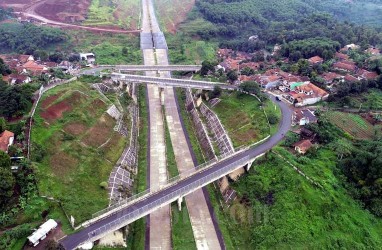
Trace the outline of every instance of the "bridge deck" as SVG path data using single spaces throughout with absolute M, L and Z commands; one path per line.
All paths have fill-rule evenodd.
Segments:
M 76 233 L 66 237 L 61 241 L 66 249 L 74 249 L 79 245 L 87 241 L 94 241 L 111 231 L 118 229 L 150 213 L 155 210 L 176 200 L 202 187 L 239 168 L 244 165 L 250 160 L 266 152 L 278 143 L 283 137 L 289 129 L 291 125 L 292 110 L 284 102 L 276 102 L 272 96 L 272 100 L 277 104 L 280 105 L 283 116 L 280 127 L 278 132 L 262 144 L 238 154 L 230 158 L 215 164 L 207 169 L 198 172 L 185 179 L 178 180 L 176 183 L 166 188 L 155 193 L 152 193 L 145 198 L 121 208 L 118 212 L 113 213 L 107 217 L 103 217 L 87 227 Z

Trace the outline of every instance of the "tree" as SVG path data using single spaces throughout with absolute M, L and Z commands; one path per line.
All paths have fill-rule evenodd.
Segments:
M 209 71 L 215 72 L 213 71 L 215 71 L 215 67 L 217 64 L 216 62 L 208 61 L 210 60 L 206 60 L 202 62 L 202 67 L 200 71 L 200 74 L 203 76 L 207 75 Z
M 128 55 L 128 51 L 127 47 L 123 47 L 122 50 L 122 55 L 127 56 Z
M 10 167 L 6 168 L 2 167 L 0 167 L 0 207 L 4 207 L 12 196 L 15 183 L 15 180 L 11 171 Z
M 260 88 L 258 83 L 253 81 L 246 81 L 242 83 L 241 83 L 239 87 L 241 90 L 247 92 L 251 94 L 259 94 L 260 92 Z
M 228 79 L 232 82 L 237 80 L 238 78 L 237 72 L 233 70 L 229 70 L 231 71 L 228 71 L 227 76 Z
M 10 169 L 11 163 L 11 161 L 9 155 L 3 151 L 0 150 L 0 168 L 9 169 Z
M 271 125 L 277 124 L 279 120 L 279 119 L 274 113 L 270 113 L 269 115 L 268 113 L 268 120 Z
M 222 89 L 218 86 L 214 86 L 214 89 L 210 92 L 209 96 L 211 100 L 212 99 L 219 97 L 221 95 Z
M 0 117 L 0 133 L 1 133 L 7 129 L 7 125 L 6 120 L 2 117 Z

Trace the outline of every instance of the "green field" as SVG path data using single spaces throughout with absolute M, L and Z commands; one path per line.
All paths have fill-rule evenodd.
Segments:
M 343 186 L 342 179 L 337 176 L 336 162 L 337 158 L 333 151 L 325 149 L 320 149 L 317 154 L 309 157 L 301 157 L 297 158 L 282 148 L 276 148 L 276 152 L 278 152 L 300 169 L 308 176 L 320 184 L 323 188 L 317 187 L 300 175 L 282 159 L 272 153 L 264 160 L 252 167 L 249 174 L 241 178 L 234 186 L 240 195 L 246 199 L 240 202 L 248 210 L 244 214 L 250 218 L 243 224 L 240 209 L 245 210 L 241 208 L 236 208 L 228 214 L 231 221 L 242 227 L 241 231 L 231 231 L 233 240 L 241 244 L 235 246 L 241 249 L 340 249 L 374 249 L 379 248 L 382 242 L 382 237 L 380 233 L 382 229 L 381 221 L 362 208 L 348 193 Z
M 86 19 L 83 23 L 84 25 L 93 26 L 106 26 L 117 25 L 122 28 L 127 29 L 133 30 L 138 28 L 140 13 L 141 5 L 141 1 L 137 0 L 92 0 L 89 8 L 88 15 Z
M 127 140 L 113 130 L 116 121 L 105 113 L 110 104 L 102 102 L 99 95 L 95 90 L 90 89 L 89 85 L 79 82 L 73 82 L 55 88 L 45 93 L 36 111 L 32 133 L 32 158 L 36 163 L 37 169 L 36 173 L 39 181 L 38 186 L 41 195 L 51 196 L 61 201 L 64 209 L 68 215 L 72 215 L 78 223 L 90 218 L 91 214 L 107 206 L 108 202 L 107 190 L 100 187 L 101 182 L 107 181 L 112 168 L 122 152 Z
M 262 109 L 260 108 L 261 104 L 255 97 L 249 95 L 245 95 L 235 92 L 224 92 L 224 94 L 220 97 L 221 101 L 211 109 L 216 112 L 216 113 L 227 131 L 233 143 L 234 147 L 244 146 L 248 146 L 264 138 L 269 135 L 269 126 L 265 115 Z
M 93 52 L 96 56 L 96 64 L 142 64 L 142 57 L 140 49 L 139 40 L 138 36 L 123 34 L 118 34 L 106 33 L 98 34 L 81 30 L 66 30 L 70 38 L 68 42 L 62 44 L 57 49 L 71 53 L 75 52 L 80 53 L 84 53 Z M 126 47 L 127 53 L 124 54 L 121 50 Z
M 360 116 L 356 114 L 347 113 L 334 111 L 330 111 L 324 114 L 328 117 L 329 121 L 349 134 L 354 137 L 360 139 L 372 139 L 375 134 L 375 129 L 370 123 L 365 120 Z

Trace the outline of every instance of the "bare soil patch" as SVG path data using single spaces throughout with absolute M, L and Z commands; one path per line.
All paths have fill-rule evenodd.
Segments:
M 97 122 L 87 133 L 87 134 L 83 140 L 83 141 L 86 145 L 94 147 L 98 147 L 107 141 L 110 136 L 112 131 L 115 124 L 115 123 L 114 119 L 107 114 L 104 114 Z
M 64 131 L 74 136 L 77 136 L 82 134 L 87 131 L 87 126 L 85 124 L 77 122 L 67 124 L 64 128 Z
M 50 122 L 54 121 L 62 117 L 64 112 L 71 111 L 72 109 L 72 107 L 70 103 L 66 100 L 63 101 L 58 103 L 51 106 L 47 109 L 41 113 L 41 116 L 45 121 Z
M 176 31 L 179 24 L 186 20 L 187 16 L 187 15 L 192 9 L 195 4 L 195 0 L 158 0 L 158 3 L 156 5 L 160 14 L 161 18 L 163 18 L 166 28 L 167 31 L 174 34 Z
M 74 158 L 66 153 L 62 151 L 59 151 L 51 157 L 50 162 L 50 166 L 52 170 L 53 173 L 57 176 L 65 176 L 70 172 L 75 169 L 77 164 L 78 164 L 78 160 Z
M 104 109 L 106 110 L 107 105 L 100 99 L 96 99 L 92 101 L 87 108 L 87 113 L 88 111 L 91 116 L 92 114 L 92 116 L 97 114 L 97 113 L 100 109 Z
M 46 98 L 42 101 L 41 106 L 44 109 L 48 108 L 48 107 L 62 95 L 62 93 L 58 93 L 60 94 L 53 95 Z
M 54 21 L 67 22 L 71 23 L 75 22 L 79 22 L 85 20 L 91 0 L 64 1 L 60 0 L 47 0 L 44 4 L 38 5 L 34 11 L 39 15 Z

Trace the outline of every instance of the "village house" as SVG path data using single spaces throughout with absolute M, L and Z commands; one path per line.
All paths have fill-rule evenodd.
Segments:
M 356 50 L 360 49 L 360 46 L 355 44 L 347 44 L 349 45 L 345 45 L 343 48 L 342 47 L 340 51 L 345 52 L 351 50 Z
M 378 76 L 379 75 L 375 72 L 371 72 L 363 69 L 359 69 L 361 70 L 358 70 L 357 75 L 358 76 L 363 79 L 368 80 L 372 80 L 377 78 Z
M 295 113 L 295 124 L 297 124 L 301 126 L 312 123 L 316 123 L 318 119 L 317 118 L 314 114 L 314 112 L 309 109 L 303 109 L 301 110 L 297 110 Z
M 293 144 L 293 146 L 295 150 L 296 151 L 300 154 L 305 154 L 313 145 L 310 140 L 305 139 L 303 140 L 302 140 Z
M 342 75 L 332 72 L 326 72 L 322 74 L 321 77 L 324 81 L 325 84 L 331 84 L 335 81 L 338 81 L 342 79 L 343 77 Z
M 379 49 L 374 47 L 371 47 L 367 49 L 366 48 L 365 52 L 373 56 L 379 55 L 381 54 Z
M 318 64 L 320 64 L 324 62 L 324 59 L 318 56 L 315 56 L 308 59 L 309 64 L 313 65 Z
M 80 58 L 82 61 L 86 61 L 89 64 L 94 64 L 96 60 L 95 58 L 95 54 L 93 53 L 80 53 Z
M 344 76 L 343 80 L 349 82 L 356 82 L 360 80 L 356 77 L 349 74 L 348 74 Z
M 336 52 L 335 54 L 335 58 L 339 60 L 340 61 L 345 60 L 345 61 L 349 60 L 349 56 L 347 54 Z
M 7 83 L 11 85 L 26 84 L 31 82 L 32 80 L 29 76 L 20 74 L 10 74 L 12 75 L 5 76 L 4 75 L 3 80 L 7 82 Z
M 289 90 L 291 91 L 285 95 L 282 96 L 292 103 L 297 107 L 299 107 L 314 104 L 322 100 L 326 100 L 328 98 L 329 94 L 324 90 L 320 88 L 309 82 L 298 82 L 290 85 Z
M 333 69 L 336 70 L 344 72 L 349 72 L 354 73 L 357 69 L 357 68 L 354 62 L 348 61 L 340 61 L 333 64 Z
M 11 132 L 7 130 L 6 130 L 0 134 L 0 150 L 5 152 L 8 153 L 8 150 L 11 145 L 13 145 L 14 139 L 14 133 Z

